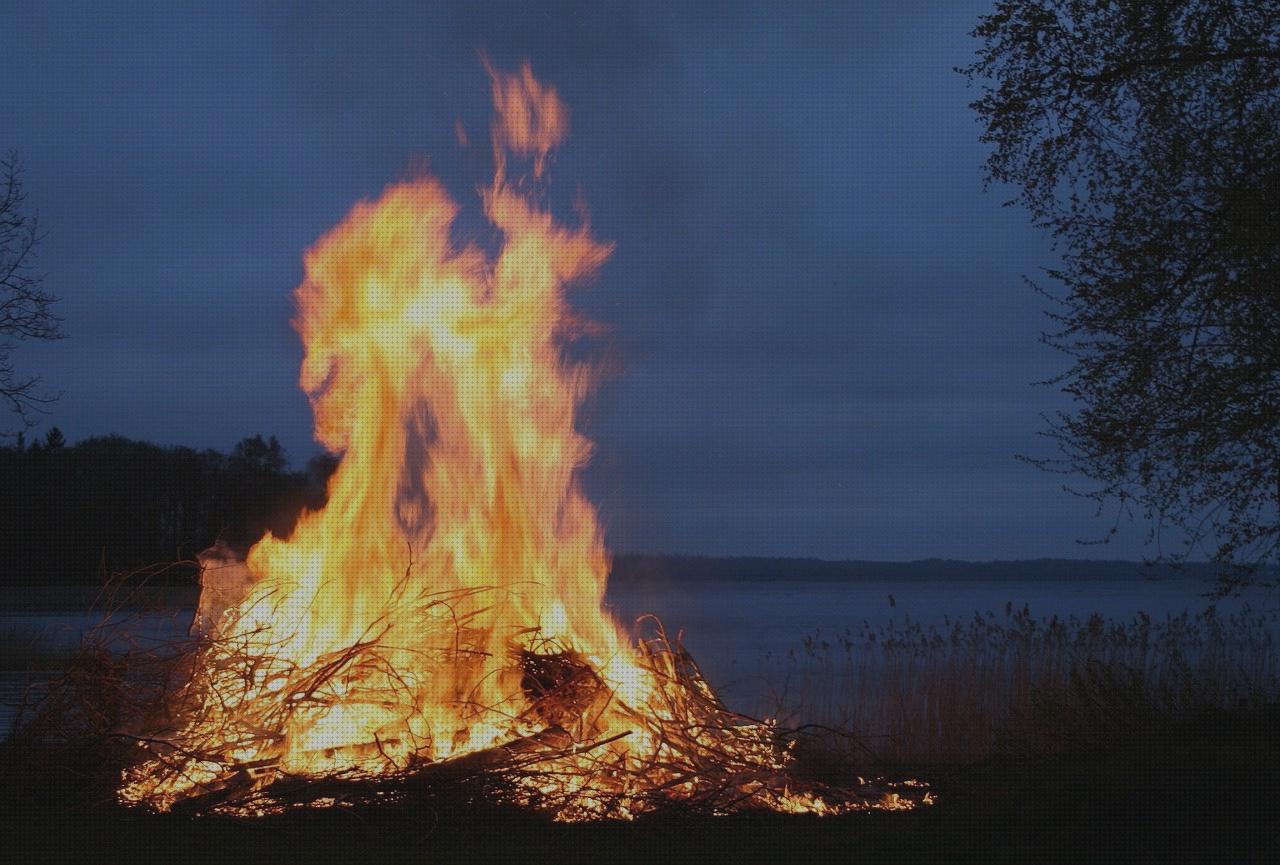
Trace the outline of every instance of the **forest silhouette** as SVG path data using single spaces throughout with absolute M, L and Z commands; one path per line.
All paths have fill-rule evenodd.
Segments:
M 0 585 L 93 584 L 141 570 L 161 582 L 193 582 L 198 571 L 194 556 L 219 540 L 241 552 L 268 531 L 287 535 L 303 509 L 323 505 L 325 485 L 337 459 L 318 455 L 301 471 L 292 468 L 277 438 L 256 435 L 240 440 L 229 453 L 155 444 L 114 435 L 88 438 L 71 446 L 55 426 L 41 439 L 29 445 L 20 437 L 0 454 Z

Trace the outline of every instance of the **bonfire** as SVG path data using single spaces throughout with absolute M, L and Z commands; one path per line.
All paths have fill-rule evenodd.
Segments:
M 568 306 L 565 289 L 592 278 L 611 253 L 581 214 L 572 224 L 556 219 L 546 201 L 548 159 L 567 131 L 567 112 L 556 92 L 535 79 L 527 65 L 514 75 L 489 69 L 496 112 L 491 135 L 495 175 L 478 202 L 499 239 L 496 250 L 453 239 L 459 206 L 438 181 L 425 175 L 394 184 L 375 200 L 362 202 L 307 252 L 294 325 L 306 348 L 299 383 L 312 401 L 316 440 L 340 459 L 323 508 L 303 514 L 288 537 L 265 536 L 241 559 L 222 547 L 202 555 L 202 591 L 188 648 L 165 660 L 161 695 L 123 727 L 145 754 L 121 779 L 119 801 L 154 810 L 246 814 L 385 801 L 462 778 L 487 777 L 492 795 L 566 819 L 628 818 L 680 803 L 719 813 L 748 808 L 827 814 L 867 807 L 911 807 L 912 797 L 885 789 L 839 790 L 796 784 L 789 776 L 790 744 L 773 722 L 737 716 L 720 702 L 690 656 L 651 619 L 624 630 L 603 607 L 609 561 L 595 510 L 579 484 L 592 448 L 574 421 L 596 378 L 590 366 L 569 361 L 565 347 L 594 328 Z

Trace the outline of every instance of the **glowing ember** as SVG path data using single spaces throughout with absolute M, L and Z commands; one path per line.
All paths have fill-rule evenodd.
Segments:
M 575 428 L 575 413 L 592 384 L 586 369 L 565 361 L 564 345 L 588 327 L 566 306 L 565 287 L 594 274 L 611 252 L 583 226 L 569 228 L 537 202 L 549 152 L 566 134 L 567 112 L 554 91 L 535 80 L 527 66 L 514 76 L 490 71 L 497 115 L 493 131 L 495 179 L 482 194 L 483 211 L 501 234 L 497 255 L 450 243 L 458 207 L 438 182 L 427 177 L 393 185 L 374 202 L 361 202 L 305 255 L 306 279 L 298 289 L 296 327 L 306 347 L 300 383 L 312 401 L 317 439 L 341 459 L 323 509 L 304 514 L 289 538 L 264 537 L 241 564 L 216 551 L 206 555 L 195 649 L 161 712 L 138 725 L 152 759 L 125 773 L 121 800 L 163 810 L 189 799 L 248 814 L 273 808 L 282 779 L 397 779 L 412 774 L 506 770 L 511 798 L 572 818 L 636 815 L 668 800 L 699 800 L 718 810 L 745 806 L 832 813 L 855 805 L 792 790 L 784 772 L 788 757 L 770 725 L 743 721 L 722 708 L 688 656 L 662 639 L 632 644 L 601 608 L 609 564 L 595 513 L 577 482 L 592 447 Z M 509 157 L 532 169 L 532 177 L 510 180 Z M 316 794 L 309 804 L 334 804 L 336 798 Z

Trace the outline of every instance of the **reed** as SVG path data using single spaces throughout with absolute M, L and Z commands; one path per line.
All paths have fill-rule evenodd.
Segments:
M 1143 613 L 1127 621 L 1033 616 L 1028 608 L 1007 604 L 1002 614 L 988 613 L 928 626 L 910 619 L 881 627 L 847 628 L 837 633 L 814 632 L 791 652 L 762 659 L 770 689 L 767 709 L 785 725 L 830 731 L 822 746 L 858 762 L 935 764 L 975 762 L 1002 752 L 1051 753 L 1137 729 L 1156 716 L 1187 715 L 1203 710 L 1253 708 L 1280 699 L 1280 612 L 1245 609 L 1226 615 L 1212 607 L 1156 620 Z

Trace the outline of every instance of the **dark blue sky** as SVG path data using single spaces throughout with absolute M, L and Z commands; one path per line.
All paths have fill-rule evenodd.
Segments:
M 1000 207 L 1010 190 L 983 191 L 980 128 L 967 104 L 976 94 L 952 68 L 967 61 L 977 45 L 967 34 L 988 3 L 902 1 L 816 4 L 495 3 L 260 6 L 6 4 L 0 15 L 6 82 L 0 94 L 0 146 L 23 152 L 30 198 L 49 233 L 40 262 L 61 302 L 70 340 L 21 348 L 16 360 L 65 394 L 48 419 L 74 440 L 105 433 L 225 450 L 247 433 L 277 433 L 298 465 L 313 453 L 308 404 L 295 385 L 301 348 L 288 323 L 303 250 L 349 209 L 424 158 L 460 198 L 488 177 L 489 88 L 477 49 L 508 70 L 527 57 L 537 75 L 556 87 L 571 110 L 571 134 L 552 171 L 566 197 L 582 188 L 598 235 L 618 244 L 600 279 L 576 299 L 609 327 L 622 368 L 593 405 L 587 423 L 600 448 L 590 479 L 616 549 L 891 559 L 1140 555 L 1142 529 L 1130 526 L 1107 548 L 1077 546 L 1106 529 L 1089 506 L 1013 455 L 1048 453 L 1038 414 L 1064 405 L 1062 396 L 1031 384 L 1062 369 L 1065 359 L 1039 344 L 1045 302 L 1020 281 L 1053 259 L 1022 211 Z M 458 118 L 481 147 L 458 148 L 453 127 Z

